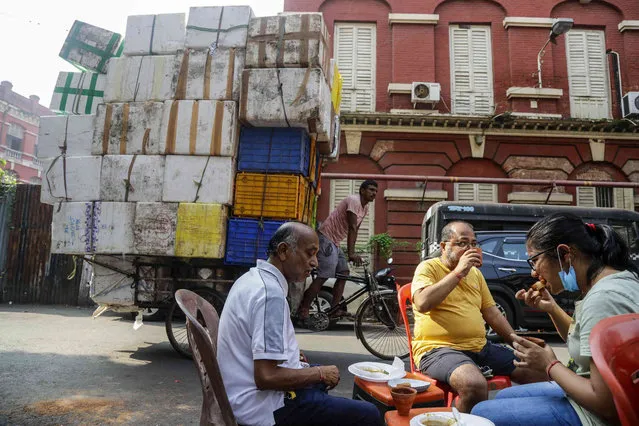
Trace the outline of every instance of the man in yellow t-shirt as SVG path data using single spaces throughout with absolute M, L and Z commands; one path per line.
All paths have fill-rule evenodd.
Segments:
M 466 222 L 456 221 L 447 224 L 442 230 L 440 245 L 442 254 L 440 258 L 429 259 L 420 263 L 415 272 L 411 288 L 415 324 L 412 345 L 415 362 L 421 371 L 433 378 L 447 383 L 460 395 L 460 401 L 457 407 L 460 411 L 469 412 L 475 404 L 487 399 L 488 393 L 486 380 L 477 365 L 490 367 L 495 375 L 509 375 L 516 383 L 526 383 L 545 380 L 545 376 L 528 369 L 514 366 L 513 362 L 516 358 L 512 349 L 486 341 L 484 322 L 488 323 L 509 344 L 515 332 L 497 308 L 483 276 L 477 267 L 481 265 L 481 253 L 472 226 Z

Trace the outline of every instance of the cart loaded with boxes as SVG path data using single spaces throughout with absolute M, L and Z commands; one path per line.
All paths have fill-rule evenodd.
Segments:
M 330 55 L 329 36 L 321 13 L 286 14 L 256 18 L 249 6 L 191 7 L 188 19 L 182 13 L 128 17 L 125 39 L 117 34 L 76 20 L 59 55 L 77 67 L 79 72 L 60 72 L 50 107 L 59 114 L 41 119 L 38 155 L 44 162 L 41 202 L 55 205 L 52 226 L 52 252 L 76 255 L 93 265 L 90 295 L 99 306 L 96 315 L 106 310 L 137 313 L 137 324 L 147 308 L 165 312 L 168 338 L 179 352 L 189 355 L 183 321 L 172 297 L 177 289 L 188 288 L 204 296 L 220 311 L 225 295 L 236 278 L 260 259 L 265 259 L 268 241 L 283 221 L 296 220 L 314 226 L 322 163 L 338 159 L 341 77 Z

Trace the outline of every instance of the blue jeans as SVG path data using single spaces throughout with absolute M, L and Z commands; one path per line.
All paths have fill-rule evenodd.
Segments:
M 581 426 L 582 424 L 576 412 L 569 402 L 563 389 L 554 382 L 544 382 L 510 387 L 497 393 L 495 399 L 482 402 L 478 404 L 472 409 L 471 413 L 488 419 L 494 422 L 496 426 L 504 425 L 521 426 L 537 426 L 552 425 Z
M 361 425 L 380 426 L 385 425 L 378 409 L 372 404 L 368 402 L 331 396 L 327 394 L 325 385 L 322 384 L 307 388 L 295 390 L 295 399 L 285 395 L 284 406 L 274 412 L 276 426 L 357 426 Z

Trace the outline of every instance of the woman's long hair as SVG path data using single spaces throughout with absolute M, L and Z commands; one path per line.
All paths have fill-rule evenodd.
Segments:
M 612 227 L 602 224 L 587 224 L 579 217 L 570 213 L 555 213 L 539 221 L 528 231 L 527 238 L 529 244 L 541 251 L 550 250 L 561 244 L 566 244 L 576 248 L 592 262 L 587 271 L 587 278 L 589 282 L 606 266 L 619 270 L 629 270 L 639 277 L 639 268 L 630 260 L 628 245 Z

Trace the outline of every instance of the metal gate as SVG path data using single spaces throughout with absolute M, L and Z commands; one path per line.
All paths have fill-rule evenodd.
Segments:
M 81 296 L 79 290 L 82 272 L 82 262 L 68 255 L 50 254 L 51 236 L 51 225 L 53 206 L 40 203 L 40 185 L 17 185 L 13 206 L 5 203 L 0 206 L 0 210 L 10 208 L 12 209 L 8 226 L 0 230 L 0 236 L 6 234 L 6 243 L 3 250 L 4 267 L 0 280 L 0 302 L 77 305 Z

